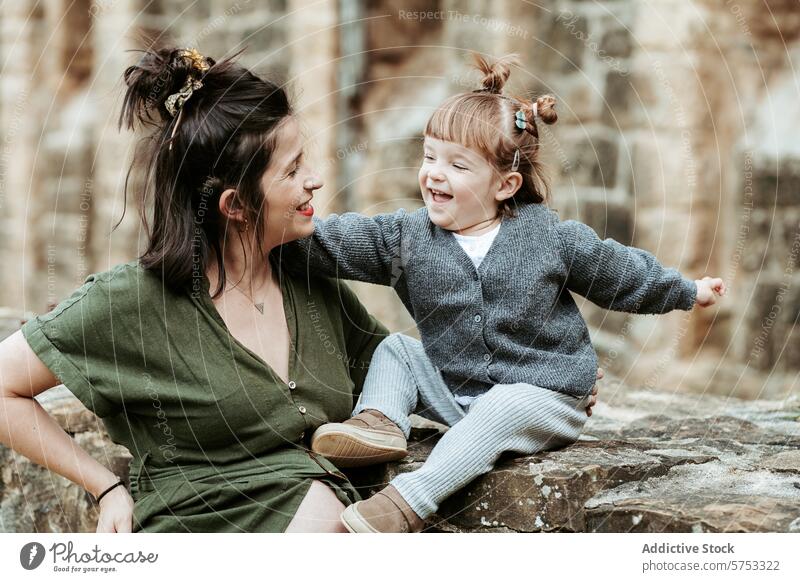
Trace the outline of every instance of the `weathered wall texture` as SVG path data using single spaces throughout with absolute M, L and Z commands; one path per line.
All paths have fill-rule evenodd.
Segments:
M 254 1 L 22 0 L 0 6 L 0 130 L 2 137 L 0 161 L 0 304 L 39 313 L 69 293 L 87 274 L 135 257 L 144 240 L 131 200 L 121 226 L 111 233 L 123 210 L 122 186 L 134 138 L 116 130 L 122 71 L 133 60 L 137 34 L 165 35 L 216 56 L 247 46 L 243 62 L 289 81 L 313 147 L 312 154 L 327 184 L 315 203 L 320 214 L 349 208 L 372 213 L 420 205 L 416 182 L 422 128 L 433 107 L 454 92 L 476 88 L 477 79 L 467 66 L 470 49 L 497 55 L 520 52 L 525 68 L 513 72 L 510 93 L 553 93 L 559 101 L 560 123 L 547 129 L 544 148 L 554 187 L 553 205 L 564 218 L 577 218 L 593 226 L 600 235 L 645 248 L 691 277 L 723 276 L 731 291 L 715 308 L 655 317 L 606 312 L 584 303 L 602 365 L 632 386 L 777 399 L 795 390 L 800 358 L 797 325 L 800 297 L 796 265 L 800 246 L 800 142 L 794 132 L 800 121 L 799 81 L 795 74 L 800 53 L 800 15 L 793 0 L 750 2 L 700 0 L 493 2 L 486 0 L 376 0 L 369 2 Z M 356 286 L 375 314 L 394 329 L 413 333 L 413 324 L 390 290 Z

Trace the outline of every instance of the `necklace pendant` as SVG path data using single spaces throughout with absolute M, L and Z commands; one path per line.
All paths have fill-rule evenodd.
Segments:
M 263 315 L 264 311 L 264 304 L 263 302 L 261 303 L 255 303 L 254 305 L 259 312 Z

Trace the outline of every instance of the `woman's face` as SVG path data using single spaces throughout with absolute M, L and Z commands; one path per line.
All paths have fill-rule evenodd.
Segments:
M 305 162 L 303 148 L 304 142 L 299 125 L 293 116 L 288 116 L 277 129 L 276 144 L 269 166 L 261 179 L 262 190 L 265 194 L 266 202 L 264 216 L 266 244 L 271 248 L 312 234 L 314 229 L 312 218 L 314 210 L 310 203 L 314 191 L 322 186 L 322 181 Z

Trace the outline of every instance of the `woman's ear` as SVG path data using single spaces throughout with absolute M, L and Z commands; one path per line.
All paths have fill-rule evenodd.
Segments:
M 219 201 L 219 210 L 222 217 L 234 222 L 244 222 L 245 218 L 244 209 L 239 201 L 237 191 L 234 189 L 226 189 L 221 193 Z
M 523 184 L 523 178 L 519 172 L 511 172 L 502 177 L 494 197 L 496 201 L 501 202 L 510 198 L 513 197 Z

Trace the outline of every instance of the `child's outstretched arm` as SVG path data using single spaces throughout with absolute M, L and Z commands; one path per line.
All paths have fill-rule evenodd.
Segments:
M 277 251 L 279 259 L 295 271 L 301 270 L 318 275 L 385 285 L 392 285 L 393 268 L 397 268 L 401 246 L 401 223 L 408 214 L 402 209 L 394 213 L 369 217 L 355 213 L 333 214 L 324 219 L 313 218 L 315 229 L 312 236 L 283 245 Z
M 713 303 L 713 293 L 710 304 L 705 294 L 708 281 L 697 282 L 684 277 L 675 269 L 663 267 L 652 254 L 644 250 L 623 245 L 612 239 L 601 240 L 589 226 L 574 220 L 567 220 L 556 224 L 555 228 L 562 245 L 563 257 L 567 273 L 567 287 L 605 309 L 644 314 L 657 314 L 666 313 L 675 309 L 690 310 L 697 304 L 705 306 Z M 712 288 L 720 294 L 724 294 L 724 283 L 720 280 L 713 280 L 716 286 Z

